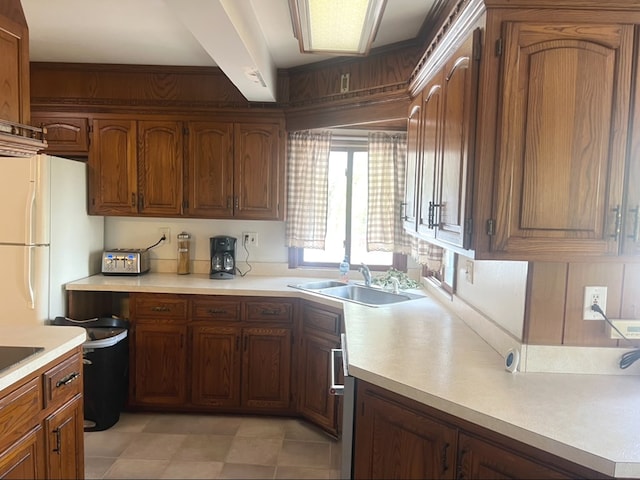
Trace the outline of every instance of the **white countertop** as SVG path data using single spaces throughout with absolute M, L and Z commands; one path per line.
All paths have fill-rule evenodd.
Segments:
M 81 344 L 86 341 L 86 333 L 85 329 L 77 327 L 45 326 L 3 325 L 0 329 L 0 346 L 18 346 L 43 347 L 44 350 L 7 369 L 0 371 L 0 391 L 26 377 L 35 371 Z
M 505 372 L 503 358 L 461 320 L 429 297 L 391 306 L 373 308 L 335 300 L 291 288 L 286 285 L 313 281 L 309 278 L 256 276 L 227 280 L 211 280 L 205 275 L 186 275 L 152 273 L 139 277 L 109 277 L 98 275 L 66 285 L 69 290 L 272 296 L 305 298 L 344 308 L 350 374 L 354 376 L 543 450 L 611 476 L 640 478 L 640 377 L 624 375 L 590 375 Z

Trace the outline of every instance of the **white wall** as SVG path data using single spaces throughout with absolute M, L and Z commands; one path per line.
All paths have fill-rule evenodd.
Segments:
M 457 296 L 495 322 L 518 339 L 522 339 L 524 320 L 526 285 L 528 262 L 504 261 L 473 261 L 474 272 L 473 285 L 465 279 L 465 257 L 460 257 L 458 261 L 458 271 L 456 289 Z
M 121 217 L 105 217 L 105 248 L 145 248 L 153 244 L 161 238 L 160 227 L 170 227 L 171 243 L 161 245 L 151 250 L 151 260 L 175 260 L 177 256 L 177 235 L 183 231 L 191 234 L 192 259 L 210 261 L 209 237 L 221 235 L 235 236 L 238 240 L 237 253 L 239 260 L 245 259 L 245 253 L 240 246 L 242 232 L 256 232 L 258 236 L 258 246 L 250 248 L 250 259 L 259 262 L 288 262 L 288 252 L 285 246 L 285 222 L 265 221 L 213 220 L 200 219 Z

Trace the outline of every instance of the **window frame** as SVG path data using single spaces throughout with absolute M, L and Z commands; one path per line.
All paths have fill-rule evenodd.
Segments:
M 347 189 L 346 194 L 348 198 L 352 198 L 353 155 L 354 152 L 368 152 L 368 136 L 351 136 L 333 135 L 330 151 L 333 152 L 334 150 L 347 151 L 349 157 L 346 175 L 351 181 L 347 182 Z M 300 268 L 338 268 L 340 262 L 312 262 L 304 261 L 304 248 L 300 247 L 289 247 L 288 258 L 289 269 Z M 367 265 L 373 271 L 387 271 L 390 267 L 403 272 L 407 272 L 407 257 L 405 254 L 393 253 L 391 265 Z M 349 244 L 349 248 L 344 247 L 346 252 L 350 257 L 351 237 L 351 232 L 348 228 L 345 237 L 345 242 Z M 346 215 L 351 225 L 352 201 L 348 201 L 346 207 Z M 350 270 L 357 270 L 359 265 L 350 265 Z

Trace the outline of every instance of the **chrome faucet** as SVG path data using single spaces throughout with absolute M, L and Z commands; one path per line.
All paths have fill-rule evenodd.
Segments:
M 399 294 L 400 292 L 400 282 L 398 278 L 392 277 L 391 276 L 390 280 L 393 286 L 392 288 L 392 292 L 395 294 Z
M 363 275 L 366 287 L 367 286 L 371 286 L 371 273 L 368 266 L 363 263 L 362 263 L 360 269 L 359 267 L 359 272 Z

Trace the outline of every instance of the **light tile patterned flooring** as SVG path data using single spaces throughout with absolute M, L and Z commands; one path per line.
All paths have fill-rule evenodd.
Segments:
M 85 471 L 87 479 L 132 479 L 137 478 L 186 479 L 337 479 L 340 475 L 340 443 L 305 421 L 291 418 L 211 415 L 123 413 L 119 422 L 109 429 L 101 432 L 85 432 Z

